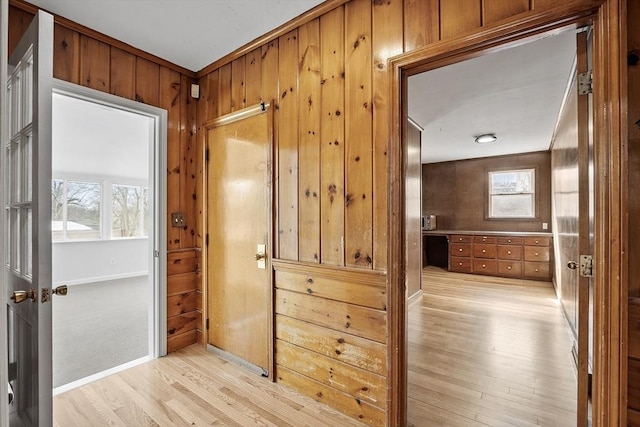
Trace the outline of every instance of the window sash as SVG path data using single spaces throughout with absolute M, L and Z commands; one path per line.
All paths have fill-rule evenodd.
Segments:
M 520 219 L 535 218 L 536 212 L 535 179 L 535 169 L 515 169 L 513 170 L 489 171 L 488 176 L 488 218 Z M 503 180 L 501 184 L 497 179 L 500 175 L 516 175 Z

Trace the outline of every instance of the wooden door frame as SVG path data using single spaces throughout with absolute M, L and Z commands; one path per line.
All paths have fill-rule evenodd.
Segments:
M 525 14 L 519 19 L 507 20 L 389 59 L 391 125 L 388 152 L 389 225 L 388 234 L 388 343 L 388 397 L 387 426 L 407 426 L 407 333 L 406 256 L 403 239 L 405 231 L 405 213 L 406 157 L 407 77 L 419 73 L 510 47 L 570 27 L 575 27 L 594 21 L 594 100 L 595 216 L 594 272 L 594 337 L 593 426 L 626 425 L 627 377 L 627 218 L 627 188 L 626 117 L 627 107 L 626 54 L 626 0 L 571 0 L 550 8 Z
M 275 381 L 274 342 L 274 273 L 272 262 L 274 255 L 274 195 L 275 170 L 274 165 L 275 156 L 274 151 L 275 144 L 274 139 L 274 119 L 275 113 L 274 102 L 266 102 L 247 107 L 215 118 L 207 122 L 202 126 L 205 133 L 205 141 L 202 148 L 202 157 L 204 161 L 203 182 L 202 180 L 204 198 L 203 203 L 203 229 L 206 236 L 209 228 L 208 215 L 209 189 L 208 185 L 209 173 L 209 161 L 208 157 L 209 145 L 209 130 L 260 114 L 267 114 L 269 138 L 267 150 L 268 177 L 267 212 L 268 223 L 267 230 L 266 268 L 269 273 L 269 284 L 270 304 L 268 310 L 268 316 L 270 320 L 268 327 L 269 338 L 268 377 L 271 381 Z M 202 278 L 202 325 L 206 325 L 208 313 L 208 259 L 209 251 L 206 242 L 202 249 L 203 253 L 201 266 Z M 209 335 L 206 326 L 203 332 L 203 346 L 208 347 Z

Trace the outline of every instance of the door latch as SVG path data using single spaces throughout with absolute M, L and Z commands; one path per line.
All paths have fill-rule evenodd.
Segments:
M 593 256 L 591 255 L 581 255 L 580 258 L 580 275 L 583 277 L 592 277 L 593 275 Z
M 255 259 L 257 262 L 257 267 L 260 269 L 266 269 L 266 245 L 264 244 L 258 244 L 257 247 L 257 251 L 255 255 Z

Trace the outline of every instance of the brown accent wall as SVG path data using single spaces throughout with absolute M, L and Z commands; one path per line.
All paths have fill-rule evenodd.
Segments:
M 628 50 L 629 54 L 628 81 L 628 160 L 629 175 L 628 196 L 629 209 L 628 240 L 628 286 L 629 290 L 628 321 L 629 356 L 628 363 L 628 426 L 640 426 L 640 265 L 638 261 L 640 257 L 640 197 L 638 197 L 638 185 L 640 185 L 640 124 L 640 69 L 640 27 L 636 24 L 640 14 L 640 2 L 630 0 L 627 4 L 628 10 Z
M 202 305 L 198 305 L 200 284 L 199 251 L 196 246 L 196 232 L 198 228 L 196 221 L 196 166 L 195 133 L 196 105 L 189 96 L 191 83 L 195 81 L 195 74 L 146 53 L 136 50 L 108 37 L 56 16 L 54 31 L 54 77 L 66 81 L 165 109 L 168 113 L 167 146 L 167 212 L 185 212 L 187 225 L 183 228 L 167 227 L 168 266 L 167 305 L 168 317 L 168 351 L 196 342 Z M 28 3 L 11 0 L 9 11 L 9 54 L 11 53 L 38 9 Z
M 423 214 L 437 214 L 437 225 L 438 229 L 457 230 L 508 231 L 551 231 L 551 168 L 549 151 L 523 154 L 427 164 L 422 166 L 423 196 Z M 532 220 L 501 220 L 487 219 L 487 171 L 491 170 L 527 168 L 536 167 L 537 217 Z M 542 222 L 547 222 L 549 230 L 542 230 Z

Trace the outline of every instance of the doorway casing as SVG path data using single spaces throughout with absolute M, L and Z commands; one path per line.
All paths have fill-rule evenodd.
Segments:
M 407 78 L 412 75 L 506 48 L 571 27 L 576 28 L 594 20 L 594 124 L 595 180 L 594 344 L 593 426 L 626 425 L 627 354 L 625 345 L 627 330 L 626 322 L 627 268 L 626 236 L 627 186 L 626 176 L 627 160 L 625 148 L 626 104 L 626 81 L 622 64 L 625 57 L 626 9 L 624 0 L 608 0 L 601 2 L 578 0 L 530 14 L 519 20 L 509 20 L 395 57 L 389 60 L 390 84 L 391 131 L 388 150 L 389 227 L 388 232 L 388 278 L 389 336 L 387 344 L 389 373 L 387 425 L 407 426 L 407 293 L 405 279 L 408 275 L 404 242 L 406 213 L 405 200 L 407 145 L 405 140 L 407 117 Z
M 165 110 L 60 80 L 54 78 L 53 89 L 55 93 L 144 116 L 152 120 L 152 141 L 150 145 L 149 159 L 150 183 L 153 190 L 150 196 L 153 201 L 152 224 L 149 238 L 152 253 L 150 257 L 149 274 L 150 281 L 154 284 L 152 293 L 151 314 L 149 321 L 149 358 L 155 358 L 163 356 L 167 353 L 166 337 L 167 323 L 166 302 L 167 298 L 166 285 L 167 278 L 166 259 L 167 214 L 166 210 L 167 202 L 166 188 L 167 114 Z

